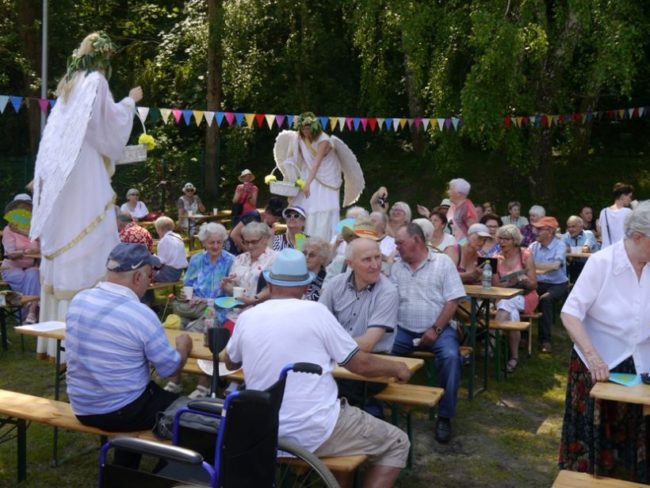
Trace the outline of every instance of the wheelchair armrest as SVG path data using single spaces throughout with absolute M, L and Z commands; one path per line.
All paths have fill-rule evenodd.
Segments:
M 108 441 L 107 444 L 111 447 L 137 453 L 145 454 L 174 461 L 195 465 L 202 465 L 204 456 L 192 450 L 179 447 L 131 437 L 118 437 Z

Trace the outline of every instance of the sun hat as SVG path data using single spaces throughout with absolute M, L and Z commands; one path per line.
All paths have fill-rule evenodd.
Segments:
M 450 207 L 451 205 L 451 203 L 450 199 L 446 198 L 444 198 L 441 202 L 439 206 L 444 207 L 442 206 Z
M 183 191 L 192 190 L 196 190 L 196 188 L 191 182 L 187 182 L 183 187 Z
M 492 238 L 491 233 L 490 235 L 489 230 L 486 225 L 479 223 L 475 223 L 470 226 L 467 232 L 467 236 L 474 234 L 476 234 L 482 237 Z
M 306 218 L 306 214 L 305 210 L 301 207 L 296 205 L 297 206 L 290 206 L 285 208 L 282 212 L 282 214 L 283 218 L 287 219 L 287 213 L 292 211 L 297 213 L 304 218 Z
M 537 228 L 546 227 L 551 227 L 555 229 L 556 229 L 560 226 L 558 222 L 554 217 L 548 216 L 540 219 L 536 222 L 532 224 L 533 226 Z
M 6 214 L 13 210 L 17 208 L 27 209 L 31 210 L 33 206 L 31 196 L 25 193 L 20 193 L 15 196 L 13 200 L 6 205 L 4 209 L 4 214 Z
M 341 234 L 343 238 L 347 243 L 354 239 L 359 237 L 366 238 L 376 241 L 380 240 L 379 239 L 379 235 L 374 225 L 371 221 L 368 220 L 358 221 L 352 228 L 348 227 L 343 227 Z
M 289 287 L 309 285 L 315 278 L 315 274 L 308 271 L 305 257 L 302 252 L 295 249 L 286 248 L 278 253 L 272 265 L 271 269 L 263 272 L 263 276 L 267 282 L 277 286 Z
M 336 224 L 335 229 L 335 230 L 337 234 L 341 234 L 344 228 L 347 227 L 351 228 L 355 225 L 356 221 L 356 219 L 352 218 L 348 218 L 341 220 Z
M 251 175 L 252 177 L 250 181 L 252 181 L 255 179 L 255 175 L 248 169 L 244 169 L 238 177 L 239 181 L 242 181 L 243 178 L 248 175 Z
M 127 199 L 130 195 L 134 194 L 139 196 L 140 193 L 139 190 L 135 189 L 136 188 L 132 188 L 127 191 L 126 195 Z
M 125 243 L 121 243 L 113 248 L 108 257 L 106 266 L 109 271 L 118 272 L 124 272 L 136 270 L 146 265 L 150 265 L 154 268 L 159 268 L 161 264 L 160 260 L 149 252 L 147 248 L 144 244 Z

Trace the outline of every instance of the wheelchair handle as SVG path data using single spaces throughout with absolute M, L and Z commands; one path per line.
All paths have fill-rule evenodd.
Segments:
M 298 362 L 290 365 L 290 369 L 297 373 L 302 373 L 322 375 L 322 367 L 316 364 L 307 362 Z

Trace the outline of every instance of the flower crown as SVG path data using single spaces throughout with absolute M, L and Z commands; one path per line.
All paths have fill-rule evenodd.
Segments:
M 69 81 L 73 78 L 74 74 L 79 71 L 84 71 L 88 73 L 96 70 L 100 70 L 104 71 L 106 78 L 110 79 L 112 72 L 110 61 L 111 55 L 116 51 L 116 47 L 106 33 L 102 32 L 98 32 L 95 38 L 91 40 L 90 52 L 82 54 L 80 54 L 80 48 L 74 50 L 72 55 L 68 61 L 65 79 Z
M 322 126 L 320 121 L 313 112 L 306 112 L 297 116 L 294 120 L 294 128 L 298 130 L 304 127 L 309 127 L 315 133 L 322 131 Z

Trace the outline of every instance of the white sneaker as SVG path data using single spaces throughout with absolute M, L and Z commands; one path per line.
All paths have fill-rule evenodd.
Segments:
M 197 385 L 196 389 L 188 395 L 188 398 L 193 400 L 207 397 L 208 396 L 210 392 L 209 388 L 206 387 L 202 385 Z
M 164 389 L 165 391 L 177 394 L 180 394 L 182 391 L 182 385 L 174 382 L 170 381 L 165 385 Z

